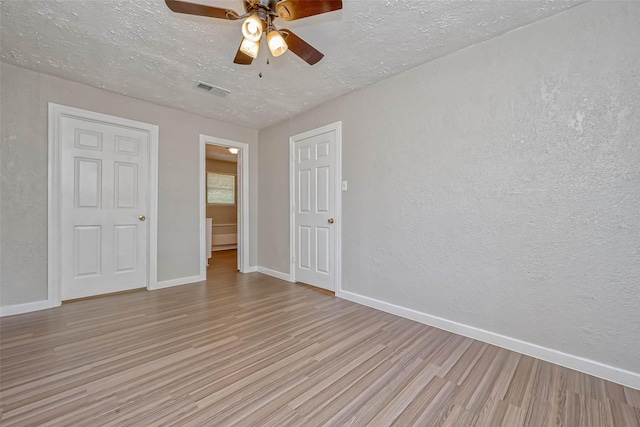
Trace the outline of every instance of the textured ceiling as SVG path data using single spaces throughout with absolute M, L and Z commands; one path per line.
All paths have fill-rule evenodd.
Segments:
M 224 161 L 231 162 L 237 162 L 237 154 L 233 154 L 228 151 L 228 148 L 220 146 L 210 144 L 206 144 L 205 149 L 206 153 L 205 154 L 207 159 Z
M 276 19 L 277 26 L 289 28 L 325 54 L 324 59 L 312 67 L 290 52 L 267 63 L 268 51 L 263 45 L 259 58 L 250 66 L 232 64 L 241 36 L 241 22 L 177 14 L 170 11 L 162 0 L 1 0 L 1 59 L 5 62 L 144 100 L 255 129 L 261 129 L 329 100 L 455 51 L 559 12 L 580 2 L 567 0 L 546 1 L 510 0 L 505 1 L 343 0 L 343 10 L 287 23 Z M 196 81 L 203 81 L 230 90 L 231 94 L 223 98 L 195 89 Z M 243 11 L 242 0 L 199 0 L 200 3 Z

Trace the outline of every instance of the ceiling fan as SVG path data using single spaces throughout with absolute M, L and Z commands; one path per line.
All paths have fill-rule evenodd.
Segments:
M 287 29 L 278 30 L 273 23 L 274 18 L 279 18 L 285 21 L 291 21 L 342 9 L 342 0 L 243 0 L 245 13 L 241 15 L 232 10 L 178 0 L 165 0 L 167 5 L 173 12 L 231 20 L 245 19 L 242 26 L 243 39 L 235 57 L 234 63 L 248 65 L 257 57 L 262 36 L 266 33 L 267 44 L 273 56 L 277 57 L 289 50 L 311 65 L 315 64 L 323 58 L 323 54 Z

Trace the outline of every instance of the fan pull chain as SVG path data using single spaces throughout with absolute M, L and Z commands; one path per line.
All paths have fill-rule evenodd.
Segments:
M 262 78 L 262 70 L 260 69 L 259 73 L 259 77 Z M 269 58 L 267 58 L 266 64 L 269 65 L 270 65 Z

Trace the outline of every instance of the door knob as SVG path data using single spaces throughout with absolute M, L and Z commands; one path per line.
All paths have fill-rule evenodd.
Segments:
M 334 223 L 334 219 L 333 218 L 329 218 L 328 221 L 329 224 L 333 224 Z
M 142 216 L 139 216 L 139 220 L 141 221 L 145 221 L 146 217 L 144 215 L 140 215 Z

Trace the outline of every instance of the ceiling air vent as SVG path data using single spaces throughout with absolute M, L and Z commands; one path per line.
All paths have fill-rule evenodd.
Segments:
M 197 82 L 196 88 L 213 94 L 222 97 L 226 97 L 230 92 L 229 90 L 219 87 L 203 82 Z

